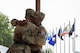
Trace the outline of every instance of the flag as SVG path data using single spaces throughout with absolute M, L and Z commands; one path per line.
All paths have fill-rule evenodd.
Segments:
M 52 38 L 52 37 L 47 31 L 46 36 L 46 40 L 51 40 Z
M 63 40 L 62 35 L 61 37 L 62 29 L 61 27 L 58 32 L 58 35 L 61 40 Z
M 49 36 L 48 35 L 47 40 L 52 40 L 52 38 L 53 37 Z
M 74 22 L 71 28 L 69 33 L 69 37 L 72 35 L 75 30 L 75 24 Z
M 48 43 L 53 46 L 56 44 L 56 34 L 53 36 L 52 37 L 49 41 Z
M 56 38 L 56 34 L 52 36 L 54 37 L 55 38 Z
M 68 24 L 68 25 L 64 27 L 63 32 L 62 31 L 61 36 L 66 36 L 64 35 L 69 34 L 70 28 L 70 24 Z
M 52 39 L 51 35 L 47 32 L 46 35 L 46 40 L 48 40 Z

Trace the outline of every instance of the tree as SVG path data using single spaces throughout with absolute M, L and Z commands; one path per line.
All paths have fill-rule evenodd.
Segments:
M 8 16 L 7 16 L 0 12 L 0 45 L 1 45 L 9 47 L 12 45 L 13 41 L 13 37 L 12 30 L 13 28 L 9 22 Z

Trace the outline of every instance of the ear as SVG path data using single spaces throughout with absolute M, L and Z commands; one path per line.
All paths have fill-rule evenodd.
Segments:
M 12 21 L 11 19 L 11 24 L 14 26 L 18 25 L 17 24 L 18 19 L 17 21 L 17 19 L 13 19 Z

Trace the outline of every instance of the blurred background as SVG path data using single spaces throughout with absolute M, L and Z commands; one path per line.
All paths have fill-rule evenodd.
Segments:
M 79 25 L 80 21 L 80 0 L 41 0 L 41 12 L 45 13 L 45 18 L 42 23 L 42 24 L 46 29 L 48 33 L 48 34 L 50 37 L 54 30 L 54 34 L 58 34 L 58 32 L 61 26 L 62 30 L 63 30 L 65 26 L 67 26 L 70 22 L 70 26 L 72 26 L 74 22 L 75 22 L 75 30 L 71 36 L 70 39 L 71 44 L 70 42 L 69 44 L 69 39 L 68 34 L 66 35 L 65 40 L 64 42 L 62 39 L 60 43 L 60 39 L 57 35 L 57 42 L 54 46 L 51 45 L 47 42 L 49 41 L 46 41 L 46 45 L 43 46 L 43 49 L 50 48 L 51 50 L 56 52 L 56 50 L 59 52 L 61 51 L 61 53 L 64 53 L 64 47 L 63 45 L 66 45 L 65 49 L 65 53 L 67 51 L 69 51 L 69 46 L 71 51 L 69 52 L 72 52 L 72 50 L 74 43 L 72 41 L 75 35 L 78 35 L 75 40 L 75 51 L 80 51 L 80 46 L 79 48 L 80 42 L 79 43 L 80 38 L 79 34 L 80 30 L 79 27 L 80 29 L 80 23 Z M 23 20 L 25 15 L 25 11 L 27 8 L 31 8 L 35 10 L 35 0 L 0 0 L 0 45 L 2 45 L 8 47 L 8 48 L 12 45 L 13 41 L 12 42 L 13 38 L 13 28 L 10 23 L 11 20 L 15 18 L 19 20 Z M 57 49 L 56 49 L 56 45 L 57 43 Z M 74 20 L 75 18 L 75 21 Z M 63 38 L 64 40 L 64 37 Z M 64 43 L 65 41 L 65 44 Z M 61 47 L 61 50 L 60 49 Z

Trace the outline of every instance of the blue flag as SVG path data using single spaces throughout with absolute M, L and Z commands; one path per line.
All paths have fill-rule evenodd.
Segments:
M 53 46 L 56 44 L 56 34 L 53 36 L 52 36 L 48 43 Z M 54 41 L 53 39 L 54 37 Z
M 61 35 L 62 31 L 61 27 L 58 32 L 58 35 L 61 40 L 63 40 L 62 36 Z
M 48 43 L 53 46 L 55 45 L 56 41 L 50 40 Z
M 75 30 L 75 24 L 74 22 L 71 28 L 69 33 L 69 37 L 72 35 Z
M 52 37 L 50 36 L 49 35 L 47 40 L 52 40 Z
M 52 36 L 54 37 L 55 38 L 56 38 L 56 34 Z

